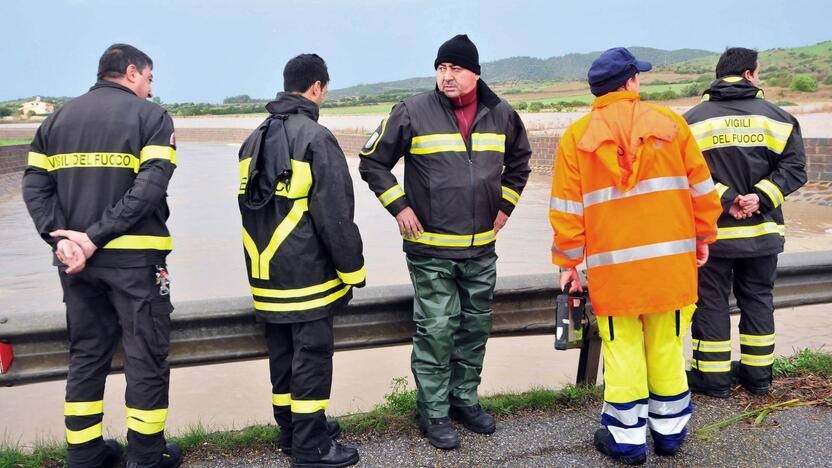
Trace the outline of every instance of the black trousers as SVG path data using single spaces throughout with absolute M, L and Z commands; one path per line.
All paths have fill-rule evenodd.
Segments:
M 70 344 L 70 362 L 66 388 L 65 414 L 68 448 L 67 460 L 70 467 L 98 466 L 105 454 L 102 435 L 103 397 L 106 377 L 110 370 L 112 357 L 120 340 L 124 351 L 124 368 L 127 384 L 125 397 L 129 447 L 128 460 L 143 464 L 157 462 L 165 447 L 164 428 L 167 416 L 169 377 L 168 355 L 170 342 L 170 315 L 173 309 L 169 295 L 162 296 L 156 283 L 154 266 L 130 268 L 88 267 L 79 274 L 70 276 L 58 270 L 63 290 Z
M 725 389 L 731 386 L 731 329 L 728 308 L 729 295 L 732 288 L 741 312 L 739 327 L 741 355 L 738 378 L 743 382 L 753 386 L 765 386 L 771 381 L 775 339 L 774 308 L 772 291 L 776 277 L 777 254 L 765 256 L 746 258 L 731 258 L 711 257 L 699 271 L 699 295 L 698 308 L 693 318 L 692 327 L 693 357 L 692 370 L 706 387 L 714 389 Z
M 327 433 L 325 410 L 329 401 L 332 379 L 332 361 L 334 348 L 333 321 L 331 313 L 328 317 L 307 322 L 284 324 L 265 324 L 265 335 L 269 353 L 273 408 L 275 420 L 280 427 L 280 446 L 292 446 L 293 455 L 312 456 L 326 453 L 332 443 Z

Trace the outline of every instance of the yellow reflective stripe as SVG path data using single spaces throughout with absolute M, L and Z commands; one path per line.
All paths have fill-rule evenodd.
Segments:
M 423 232 L 419 238 L 413 238 L 402 235 L 404 239 L 410 242 L 418 243 L 435 246 L 446 247 L 466 247 L 484 245 L 495 241 L 496 235 L 493 229 L 482 233 L 460 235 L 446 234 L 442 234 L 427 232 Z
M 716 117 L 692 124 L 690 128 L 702 151 L 718 148 L 734 146 L 747 147 L 765 146 L 774 152 L 780 154 L 784 149 L 793 128 L 792 124 L 781 122 L 762 115 L 737 115 Z
M 276 189 L 275 194 L 279 196 L 295 199 L 307 197 L 312 186 L 313 180 L 311 168 L 311 164 L 303 161 L 299 161 L 292 159 L 291 162 L 292 173 L 288 190 L 286 184 L 282 182 L 278 183 Z
M 369 142 L 364 144 L 365 149 L 367 145 L 374 136 L 376 141 L 373 141 L 372 146 L 368 151 L 362 151 L 358 153 L 364 156 L 368 156 L 373 153 L 376 149 L 379 142 L 382 138 L 386 129 L 386 125 L 389 118 L 389 114 L 382 120 L 380 133 L 374 132 L 367 141 Z
M 743 80 L 743 76 L 727 76 L 722 78 L 722 81 L 729 83 L 735 83 L 739 82 Z
M 266 248 L 261 252 L 258 251 L 256 244 L 245 229 L 242 230 L 244 247 L 249 256 L 251 264 L 251 274 L 252 278 L 267 280 L 270 279 L 269 263 L 284 240 L 288 237 L 298 224 L 302 218 L 303 214 L 308 210 L 308 199 L 303 198 L 294 201 L 292 207 L 289 212 L 276 228 Z
M 82 444 L 103 436 L 103 422 L 98 423 L 85 429 L 74 431 L 75 430 L 66 429 L 66 436 L 68 444 Z
M 28 154 L 27 163 L 30 167 L 31 166 L 46 170 L 50 170 L 50 167 L 48 157 L 44 154 L 30 151 Z
M 436 134 L 417 136 L 412 138 L 411 143 L 410 153 L 421 155 L 445 152 L 468 152 L 463 139 L 459 133 L 451 134 Z
M 164 430 L 165 422 L 146 422 L 133 418 L 127 418 L 126 423 L 128 429 L 132 430 L 141 434 L 149 435 L 156 434 Z
M 146 435 L 159 433 L 164 430 L 168 409 L 142 410 L 126 407 L 127 427 L 132 430 Z
M 107 249 L 149 250 L 172 250 L 173 246 L 172 237 L 168 236 L 132 235 L 124 235 L 111 240 L 102 248 Z
M 475 246 L 480 246 L 488 244 L 496 240 L 496 234 L 492 229 L 483 233 L 479 233 L 474 235 L 473 244 Z
M 336 270 L 339 277 L 345 284 L 355 285 L 365 281 L 366 275 L 366 271 L 364 265 L 361 268 L 355 271 L 351 272 L 343 272 Z
M 102 399 L 97 401 L 81 402 L 65 402 L 64 411 L 64 416 L 85 416 L 101 414 L 103 413 L 103 409 L 104 403 Z
M 248 157 L 239 161 L 239 177 L 240 179 L 239 194 L 244 194 L 247 185 L 249 169 L 252 158 Z
M 324 283 L 307 287 L 294 289 L 272 289 L 251 287 L 252 294 L 255 296 L 271 298 L 292 298 L 303 297 L 321 293 L 327 291 L 343 284 L 343 283 L 339 277 Z
M 717 183 L 716 182 L 715 187 L 720 198 L 722 198 L 723 194 L 727 191 L 729 187 L 728 186 L 721 183 Z
M 177 164 L 176 151 L 174 148 L 168 146 L 154 145 L 147 145 L 140 152 L 140 164 L 143 164 L 147 161 L 153 159 L 163 159 L 168 161 L 175 165 Z
M 284 393 L 282 394 L 272 394 L 272 406 L 291 406 L 291 393 Z
M 691 368 L 699 370 L 703 372 L 729 372 L 731 367 L 731 361 L 713 361 L 693 360 L 691 364 Z
M 252 278 L 260 278 L 260 273 L 259 252 L 255 242 L 245 228 L 243 226 L 242 231 L 243 245 L 249 257 L 251 266 L 251 274 Z
M 741 363 L 745 365 L 762 367 L 772 365 L 775 358 L 773 353 L 765 355 L 756 355 L 746 354 L 742 353 L 741 356 Z
M 403 188 L 398 184 L 397 184 L 392 187 L 384 192 L 380 195 L 378 197 L 384 207 L 386 207 L 399 198 L 405 195 Z
M 717 240 L 723 240 L 756 237 L 769 234 L 778 234 L 785 237 L 785 229 L 784 225 L 779 225 L 774 222 L 768 222 L 752 226 L 745 226 L 718 228 Z
M 324 400 L 291 400 L 291 409 L 292 413 L 303 414 L 309 414 L 324 410 L 327 408 L 329 401 L 328 399 Z
M 77 153 L 57 154 L 52 156 L 48 156 L 44 159 L 37 156 L 34 157 L 34 161 L 39 164 L 37 166 L 50 171 L 73 168 L 117 168 L 130 169 L 138 173 L 139 163 L 139 159 L 132 154 L 126 153 L 93 152 L 89 153 Z
M 694 351 L 707 352 L 731 352 L 730 340 L 724 341 L 709 341 L 694 339 L 692 339 L 692 347 Z
M 766 179 L 761 179 L 755 186 L 765 193 L 772 202 L 775 208 L 781 205 L 784 201 L 784 197 L 781 190 L 777 185 Z
M 254 309 L 267 312 L 293 312 L 306 310 L 323 307 L 337 300 L 347 294 L 352 286 L 346 285 L 345 287 L 335 292 L 324 297 L 307 301 L 296 302 L 276 303 L 254 301 Z
M 740 334 L 740 343 L 741 345 L 762 347 L 774 345 L 775 343 L 775 334 L 765 335 L 754 335 Z
M 502 198 L 505 199 L 511 203 L 516 206 L 520 198 L 520 194 L 512 189 L 506 186 L 502 186 Z
M 493 151 L 503 153 L 505 152 L 505 141 L 506 137 L 504 134 L 490 133 L 474 133 L 471 135 L 472 147 L 472 151 Z

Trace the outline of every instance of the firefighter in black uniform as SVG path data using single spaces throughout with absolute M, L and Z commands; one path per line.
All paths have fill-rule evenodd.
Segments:
M 70 345 L 70 360 L 64 408 L 69 467 L 112 466 L 122 453 L 116 441 L 102 439 L 103 396 L 105 381 L 120 337 L 124 351 L 124 369 L 127 381 L 126 402 L 128 466 L 172 467 L 181 464 L 181 451 L 174 444 L 166 444 L 164 430 L 168 409 L 169 366 L 168 359 L 171 305 L 165 260 L 173 245 L 165 223 L 169 213 L 165 199 L 167 187 L 176 164 L 173 122 L 164 109 L 146 100 L 151 95 L 152 61 L 146 54 L 127 44 L 114 44 L 100 58 L 97 83 L 87 93 L 68 102 L 42 123 L 34 138 L 23 178 L 23 198 L 40 236 L 54 248 L 66 306 Z
M 782 207 L 785 197 L 806 183 L 805 153 L 798 122 L 793 116 L 765 99 L 759 85 L 759 64 L 756 50 L 729 47 L 721 56 L 716 67 L 716 79 L 703 96 L 702 102 L 686 113 L 685 117 L 706 159 L 725 210 L 718 221 L 718 241 L 710 246 L 710 259 L 699 271 L 699 301 L 692 327 L 693 357 L 689 380 L 690 390 L 721 398 L 729 397 L 733 377 L 753 394 L 766 394 L 772 377 L 775 337 L 772 291 L 776 275 L 777 257 L 784 247 L 784 220 Z M 731 337 L 728 301 L 732 286 L 741 314 L 739 326 L 741 355 L 739 362 L 731 362 Z
M 240 184 L 238 199 L 242 219 L 244 252 L 257 321 L 265 323 L 265 335 L 269 353 L 274 418 L 280 427 L 279 446 L 284 453 L 291 454 L 296 466 L 348 466 L 359 462 L 358 451 L 353 447 L 337 443 L 334 439 L 340 432 L 339 424 L 324 417 L 331 390 L 333 346 L 333 315 L 344 308 L 352 297 L 352 288 L 364 286 L 365 278 L 360 232 L 353 221 L 354 207 L 353 188 L 345 157 L 332 133 L 318 123 L 319 109 L 325 98 L 329 76 L 325 62 L 316 54 L 302 54 L 289 61 L 284 70 L 284 91 L 266 106 L 271 115 L 245 141 L 239 152 Z

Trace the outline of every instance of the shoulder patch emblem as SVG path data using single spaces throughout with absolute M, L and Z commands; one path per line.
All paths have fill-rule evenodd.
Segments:
M 364 149 L 370 149 L 378 138 L 380 136 L 378 131 L 375 131 L 370 137 L 367 141 L 364 146 Z

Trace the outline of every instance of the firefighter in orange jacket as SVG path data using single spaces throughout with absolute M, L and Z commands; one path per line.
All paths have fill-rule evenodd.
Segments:
M 571 281 L 573 291 L 582 289 L 576 267 L 585 260 L 593 305 L 603 343 L 605 395 L 600 428 L 594 436 L 596 449 L 627 464 L 642 464 L 646 459 L 646 430 L 649 425 L 657 455 L 674 455 L 683 441 L 692 410 L 684 366 L 682 338 L 690 322 L 697 299 L 697 270 L 708 258 L 708 244 L 714 242 L 721 207 L 707 165 L 685 121 L 668 109 L 639 101 L 639 73 L 651 70 L 651 64 L 636 59 L 626 48 L 609 49 L 593 62 L 587 77 L 595 98 L 591 112 L 570 126 L 560 140 L 555 161 L 549 217 L 555 233 L 551 260 L 561 268 L 561 288 Z

